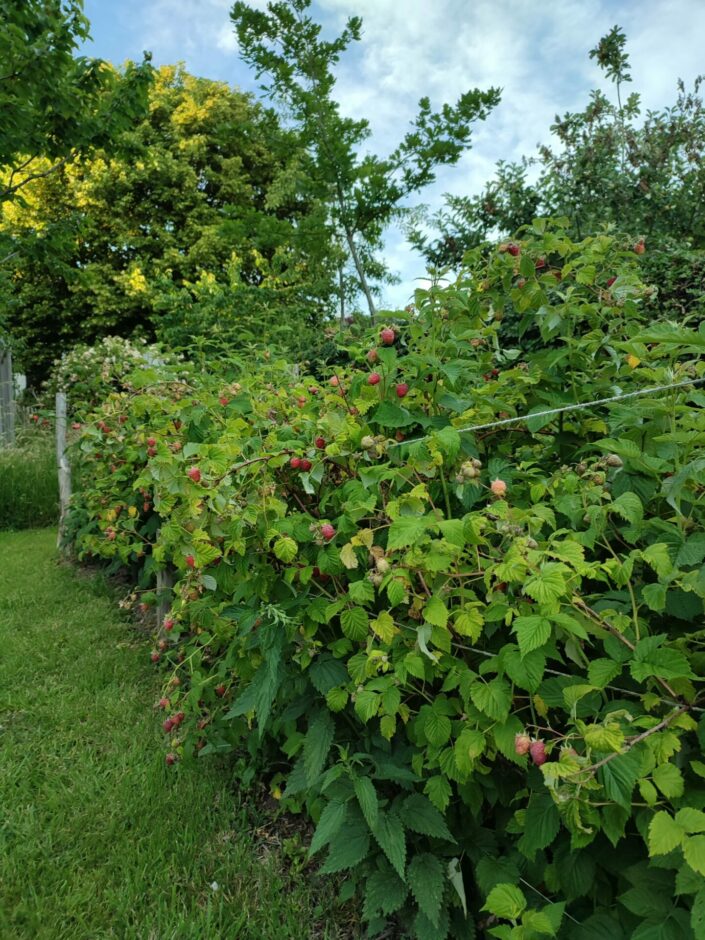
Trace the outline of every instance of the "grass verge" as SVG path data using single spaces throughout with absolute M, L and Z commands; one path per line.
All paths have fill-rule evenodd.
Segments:
M 199 766 L 165 767 L 162 733 L 153 707 L 159 682 L 147 659 L 146 644 L 121 617 L 94 579 L 82 578 L 55 562 L 54 531 L 0 533 L 0 936 L 5 940 L 196 940 L 336 938 L 344 935 L 335 925 L 331 886 L 294 877 L 277 850 L 268 856 L 252 838 L 252 810 L 233 789 L 222 767 L 204 760 Z

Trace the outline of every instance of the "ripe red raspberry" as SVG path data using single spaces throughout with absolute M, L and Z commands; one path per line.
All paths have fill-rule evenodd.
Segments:
M 508 253 L 514 257 L 517 257 L 520 253 L 520 246 L 515 243 L 509 243 L 507 247 Z
M 616 280 L 616 276 L 612 276 L 607 280 L 606 284 L 607 288 L 609 288 L 614 284 Z
M 301 457 L 295 456 L 290 459 L 290 465 L 292 469 L 299 469 L 301 465 Z
M 395 332 L 392 328 L 386 327 L 380 331 L 380 339 L 383 344 L 388 346 L 393 344 L 395 340 L 396 336 Z
M 319 436 L 315 440 L 315 444 L 316 448 L 320 449 L 324 449 L 326 446 L 326 442 L 324 438 Z
M 160 708 L 164 709 L 169 707 L 170 703 L 169 699 L 165 697 L 163 697 L 159 700 L 159 704 L 158 702 Z
M 226 685 L 222 684 L 217 685 L 214 690 L 218 697 L 223 697 L 226 692 Z
M 188 477 L 195 483 L 199 483 L 201 479 L 201 473 L 199 467 L 191 467 L 187 472 Z
M 302 471 L 307 472 L 311 470 L 312 466 L 311 461 L 306 458 L 302 458 L 300 466 Z
M 150 658 L 153 663 L 155 663 L 159 662 L 160 658 L 160 654 L 156 650 L 151 653 Z
M 174 618 L 166 617 L 163 623 L 163 627 L 167 632 L 172 630 L 175 624 Z
M 531 759 L 535 765 L 539 767 L 545 763 L 547 759 L 544 742 L 541 740 L 536 740 L 531 743 L 529 749 Z
M 404 398 L 408 394 L 409 388 L 408 383 L 401 383 L 396 385 L 396 393 L 398 398 Z
M 146 442 L 148 446 L 148 447 L 152 448 L 156 446 L 157 442 L 155 438 L 153 437 L 149 437 Z
M 330 541 L 335 536 L 336 532 L 335 528 L 329 523 L 326 523 L 321 526 L 321 534 L 326 541 Z
M 174 726 L 173 718 L 167 718 L 162 724 L 163 730 L 166 734 L 170 733 Z
M 372 372 L 368 377 L 368 384 L 374 386 L 378 384 L 381 380 L 380 374 L 376 372 Z
M 195 568 L 195 559 L 193 555 L 189 554 L 190 555 L 187 555 L 185 559 L 186 565 L 190 568 Z
M 168 753 L 165 758 L 165 763 L 166 761 L 167 766 L 171 766 L 175 764 L 177 760 L 176 755 L 172 753 Z
M 171 719 L 173 726 L 177 727 L 184 721 L 185 717 L 185 712 L 181 711 L 174 714 Z

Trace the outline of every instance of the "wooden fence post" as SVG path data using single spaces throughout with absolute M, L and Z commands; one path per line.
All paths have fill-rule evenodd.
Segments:
M 55 398 L 56 428 L 56 450 L 58 473 L 60 511 L 57 540 L 57 547 L 63 548 L 64 525 L 71 495 L 71 470 L 66 451 L 67 429 L 67 404 L 66 393 L 58 392 Z
M 10 349 L 6 347 L 0 347 L 0 445 L 13 446 L 15 442 L 15 423 L 14 390 L 12 362 L 12 357 Z
M 157 584 L 156 588 L 157 596 L 157 606 L 156 610 L 157 622 L 157 628 L 161 631 L 163 623 L 171 607 L 173 598 L 173 589 L 175 581 L 175 570 L 169 565 L 166 569 L 157 571 Z

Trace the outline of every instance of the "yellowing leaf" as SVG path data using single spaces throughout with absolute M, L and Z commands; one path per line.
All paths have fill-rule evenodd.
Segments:
M 356 555 L 354 549 L 352 542 L 348 542 L 340 549 L 340 558 L 344 566 L 348 569 L 356 569 L 359 563 Z

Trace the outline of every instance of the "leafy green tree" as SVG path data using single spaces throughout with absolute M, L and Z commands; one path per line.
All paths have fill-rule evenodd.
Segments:
M 611 225 L 662 250 L 668 244 L 685 250 L 705 248 L 705 109 L 699 92 L 702 81 L 699 77 L 690 93 L 680 81 L 675 105 L 643 116 L 637 92 L 624 97 L 624 86 L 632 80 L 624 33 L 616 25 L 590 52 L 614 87 L 615 100 L 595 89 L 584 111 L 557 116 L 551 130 L 558 142 L 557 146 L 541 145 L 536 155 L 511 164 L 499 163 L 496 177 L 476 197 L 449 197 L 445 207 L 431 220 L 435 238 L 416 225 L 411 239 L 432 264 L 456 263 L 467 249 L 496 234 L 509 235 L 538 215 L 568 217 L 573 238 L 585 237 Z
M 266 10 L 255 9 L 245 2 L 235 2 L 231 15 L 237 34 L 241 56 L 256 72 L 257 77 L 268 76 L 267 95 L 283 105 L 300 132 L 310 158 L 309 181 L 317 195 L 330 205 L 330 219 L 346 246 L 361 291 L 365 296 L 370 313 L 375 314 L 373 275 L 383 273 L 378 267 L 375 272 L 374 253 L 389 222 L 403 215 L 402 201 L 434 181 L 437 167 L 455 164 L 470 144 L 472 123 L 484 119 L 499 100 L 498 90 L 472 90 L 463 94 L 455 105 L 445 104 L 439 112 L 432 112 L 429 98 L 422 98 L 411 129 L 389 156 L 360 155 L 360 146 L 370 135 L 369 122 L 342 117 L 333 95 L 335 84 L 334 67 L 351 43 L 360 39 L 362 23 L 360 17 L 350 17 L 340 35 L 330 42 L 321 39 L 321 27 L 307 15 L 311 0 L 284 0 L 268 3 Z
M 128 126 L 144 112 L 151 71 L 147 54 L 140 65 L 129 64 L 122 73 L 102 60 L 74 55 L 79 45 L 89 37 L 89 24 L 83 12 L 83 0 L 5 0 L 0 8 L 0 112 L 4 116 L 0 126 L 0 202 L 14 197 L 31 181 L 54 172 L 77 154 L 109 143 L 117 132 Z
M 331 239 L 326 240 L 326 209 L 300 195 L 301 147 L 295 132 L 282 130 L 276 115 L 226 84 L 193 77 L 177 66 L 159 68 L 150 92 L 148 117 L 120 137 L 120 152 L 96 151 L 25 187 L 23 205 L 5 203 L 0 230 L 24 245 L 9 267 L 6 294 L 11 330 L 25 345 L 24 366 L 34 381 L 44 378 L 49 361 L 77 342 L 92 342 L 106 335 L 160 337 L 182 347 L 201 335 L 237 346 L 264 340 L 301 347 L 328 314 L 336 287 L 335 253 Z M 57 243 L 50 235 L 55 229 L 70 234 Z

